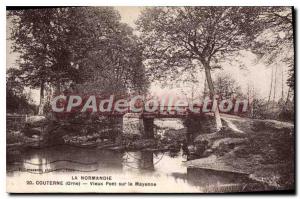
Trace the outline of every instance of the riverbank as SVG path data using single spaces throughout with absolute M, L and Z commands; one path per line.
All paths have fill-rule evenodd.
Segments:
M 226 126 L 224 129 L 217 133 L 203 134 L 196 137 L 194 141 L 195 150 L 199 158 L 188 161 L 186 165 L 191 168 L 199 168 L 248 174 L 251 179 L 264 183 L 277 189 L 294 189 L 294 128 L 293 124 L 285 122 L 281 122 L 273 120 L 253 120 L 246 118 L 242 118 L 234 116 L 223 115 L 222 119 Z
M 120 151 L 135 151 L 139 150 L 148 151 L 168 151 L 179 152 L 186 138 L 186 131 L 181 120 L 179 119 L 174 120 L 170 119 L 166 120 L 156 120 L 154 125 L 155 131 L 155 136 L 152 138 L 144 138 L 140 132 L 136 133 L 132 127 L 132 122 L 128 124 L 124 123 L 124 129 L 130 129 L 130 133 L 122 132 L 122 127 L 119 125 L 106 119 L 104 120 L 98 121 L 99 119 L 95 121 L 66 121 L 58 122 L 42 116 L 34 116 L 30 118 L 16 129 L 8 129 L 7 134 L 7 151 L 9 153 L 28 148 L 38 148 L 49 147 L 55 145 L 67 145 L 84 148 L 89 148 L 106 149 Z

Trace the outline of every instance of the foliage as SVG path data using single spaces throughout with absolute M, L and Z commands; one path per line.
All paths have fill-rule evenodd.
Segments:
M 141 37 L 145 46 L 144 51 L 150 73 L 154 79 L 169 78 L 174 78 L 185 71 L 191 71 L 200 66 L 204 68 L 209 90 L 212 97 L 215 93 L 211 74 L 211 70 L 221 67 L 221 62 L 234 57 L 240 50 L 248 48 L 254 38 L 255 24 L 257 16 L 252 7 L 156 7 L 146 9 L 140 17 L 137 23 L 139 30 L 142 32 Z M 220 130 L 222 126 L 219 110 L 217 108 L 214 112 L 217 129 Z
M 21 79 L 25 85 L 36 88 L 43 87 L 43 84 L 47 84 L 60 90 L 61 85 L 67 87 L 72 83 L 77 84 L 93 81 L 97 78 L 102 80 L 102 84 L 114 84 L 122 86 L 129 83 L 135 87 L 142 85 L 138 80 L 143 80 L 143 66 L 139 57 L 140 49 L 137 43 L 137 39 L 133 36 L 132 31 L 128 26 L 120 22 L 120 16 L 117 11 L 109 7 L 64 7 L 60 8 L 16 10 L 7 12 L 12 24 L 12 33 L 10 38 L 13 42 L 13 50 L 20 54 L 19 66 Z
M 7 131 L 6 140 L 7 144 L 21 143 L 24 142 L 25 138 L 24 140 L 24 135 L 19 131 L 9 131 L 11 130 Z
M 32 114 L 37 111 L 35 105 L 31 104 L 30 96 L 25 94 L 23 86 L 19 79 L 17 78 L 18 72 L 18 70 L 12 68 L 8 70 L 8 72 L 6 80 L 6 108 L 8 113 L 30 114 Z
M 280 102 L 282 101 L 276 102 L 273 101 L 269 102 L 265 101 L 267 100 L 259 99 L 254 99 L 251 105 L 252 107 L 252 111 L 250 116 L 251 118 L 260 119 L 274 119 L 284 121 L 293 121 L 294 117 L 294 109 L 293 104 L 292 102 L 288 100 L 288 102 Z
M 243 95 L 241 89 L 241 88 L 238 84 L 235 79 L 232 78 L 229 74 L 223 73 L 218 73 L 214 81 L 215 90 L 216 94 L 221 95 L 219 96 L 225 99 L 229 99 L 236 98 L 236 97 L 240 99 Z
M 149 83 L 145 76 L 145 68 L 142 62 L 142 49 L 140 45 L 137 41 L 137 37 L 133 34 L 132 29 L 125 24 L 120 23 L 115 28 L 114 32 L 106 38 L 107 42 L 105 49 L 91 50 L 84 62 L 85 69 L 82 75 L 87 79 L 83 84 L 79 86 L 83 92 L 88 92 L 97 93 L 101 92 L 113 94 L 124 94 L 129 90 L 144 93 L 148 89 Z
M 276 63 L 287 65 L 289 68 L 289 77 L 287 81 L 288 86 L 294 89 L 294 81 L 295 83 L 294 74 L 294 59 L 293 20 L 293 12 L 292 7 L 261 7 L 256 9 L 256 11 L 260 16 L 257 22 L 258 26 L 257 31 L 257 36 L 253 43 L 251 48 L 254 53 L 258 55 L 258 60 L 262 61 L 269 65 Z
M 252 8 L 232 7 L 169 7 L 165 8 L 159 7 L 145 9 L 137 23 L 145 46 L 145 51 L 146 57 L 150 66 L 150 72 L 155 74 L 156 78 L 168 77 L 169 75 L 175 76 L 184 71 L 200 65 L 213 69 L 221 67 L 220 62 L 235 54 L 238 50 L 243 49 L 249 46 L 252 34 L 251 26 L 255 21 L 256 15 L 252 15 Z
M 62 36 L 69 31 L 64 28 L 65 23 L 63 15 L 63 8 L 61 9 L 37 9 L 23 10 L 9 11 L 8 14 L 11 20 L 12 26 L 11 36 L 10 38 L 13 42 L 12 49 L 20 54 L 20 58 L 18 62 L 20 73 L 20 77 L 26 86 L 29 86 L 35 88 L 39 88 L 41 84 L 54 83 L 55 80 L 65 78 L 64 75 L 68 74 L 72 74 L 70 65 L 68 62 L 69 55 L 68 54 L 67 47 L 68 43 L 61 41 L 66 38 Z M 64 71 L 60 70 L 64 68 Z

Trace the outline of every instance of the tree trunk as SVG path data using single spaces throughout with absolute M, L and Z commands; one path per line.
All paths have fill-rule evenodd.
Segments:
M 58 95 L 62 94 L 61 93 L 61 85 L 59 80 L 57 80 L 55 93 Z
M 41 82 L 40 95 L 40 102 L 39 106 L 38 115 L 43 115 L 44 111 L 43 113 L 44 105 L 44 82 Z
M 203 98 L 207 97 L 206 96 L 207 90 L 207 85 L 206 76 L 205 74 L 204 85 Z
M 289 87 L 286 100 L 285 103 L 285 107 L 284 105 L 285 109 L 287 107 L 290 96 L 291 87 Z
M 281 99 L 284 100 L 284 86 L 283 73 L 283 66 L 281 66 Z
M 277 80 L 277 66 L 276 64 L 275 70 L 275 74 L 274 79 L 275 77 L 274 83 L 274 87 L 273 98 L 272 102 L 273 100 L 272 106 L 273 112 L 274 110 L 275 106 L 274 108 L 276 95 Z
M 209 65 L 207 64 L 208 65 L 204 65 L 206 77 L 207 82 L 210 93 L 211 98 L 212 98 L 213 102 L 213 104 L 216 99 L 213 97 L 215 97 L 215 93 L 213 85 L 213 83 L 212 79 Z M 218 131 L 222 128 L 222 124 L 218 105 L 217 105 L 214 111 L 215 118 L 216 122 L 216 127 Z
M 271 97 L 272 90 L 273 84 L 273 67 L 272 65 L 271 72 L 271 81 L 270 88 L 269 92 L 267 105 L 269 105 Z

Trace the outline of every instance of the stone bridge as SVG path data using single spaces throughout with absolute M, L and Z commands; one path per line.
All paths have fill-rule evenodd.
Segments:
M 123 123 L 129 123 L 126 121 L 130 120 L 135 124 L 130 127 L 132 128 L 126 129 L 125 127 L 124 131 L 125 133 L 129 133 L 142 134 L 144 138 L 153 138 L 154 136 L 154 119 L 159 118 L 175 118 L 186 119 L 192 117 L 193 119 L 200 120 L 200 117 L 204 115 L 206 113 L 198 112 L 200 113 L 195 113 L 189 110 L 189 106 L 174 106 L 170 107 L 166 106 L 162 107 L 162 105 L 159 110 L 154 112 L 148 112 L 144 110 L 143 112 L 139 113 L 127 113 L 123 115 Z M 180 108 L 180 111 L 178 111 L 178 108 Z

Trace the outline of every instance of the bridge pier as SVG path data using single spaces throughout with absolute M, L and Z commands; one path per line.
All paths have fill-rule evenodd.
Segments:
M 130 114 L 128 113 L 123 116 L 123 133 L 126 134 L 133 134 L 142 136 L 144 133 L 144 129 L 143 120 L 139 114 Z
M 143 137 L 149 139 L 154 138 L 154 118 L 143 118 L 143 120 L 144 132 Z

